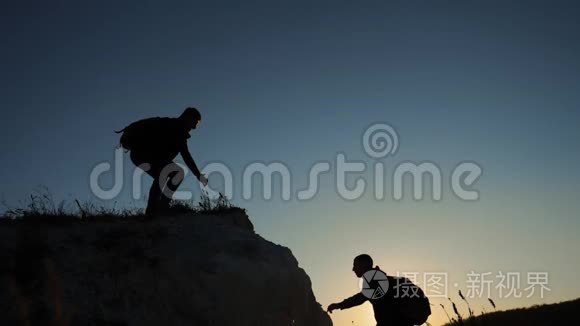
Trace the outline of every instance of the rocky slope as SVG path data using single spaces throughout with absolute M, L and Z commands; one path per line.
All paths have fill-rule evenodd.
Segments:
M 314 298 L 309 278 L 288 249 L 268 241 L 254 233 L 253 226 L 243 210 L 234 208 L 218 212 L 162 217 L 152 220 L 132 218 L 68 220 L 62 221 L 46 220 L 0 222 L 0 325 L 189 325 L 300 325 L 325 326 L 333 324 Z

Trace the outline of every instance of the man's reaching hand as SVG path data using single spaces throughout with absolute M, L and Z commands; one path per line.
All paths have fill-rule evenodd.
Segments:
M 206 185 L 207 187 L 208 181 L 207 177 L 203 174 L 200 174 L 199 179 L 200 183 L 201 182 L 205 188 Z
M 328 313 L 332 313 L 333 310 L 340 309 L 339 305 L 335 303 L 328 305 L 327 311 Z

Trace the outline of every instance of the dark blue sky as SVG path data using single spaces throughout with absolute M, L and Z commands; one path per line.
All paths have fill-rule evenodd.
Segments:
M 341 213 L 355 211 L 399 212 L 424 222 L 431 215 L 457 216 L 445 230 L 465 216 L 478 216 L 493 212 L 497 220 L 481 227 L 495 228 L 501 220 L 514 227 L 528 220 L 550 221 L 554 238 L 561 231 L 580 231 L 578 219 L 580 112 L 580 6 L 574 1 L 406 1 L 242 2 L 80 1 L 25 1 L 0 4 L 0 87 L 1 193 L 11 204 L 23 198 L 39 185 L 46 185 L 57 198 L 93 199 L 88 186 L 89 172 L 96 163 L 111 159 L 119 138 L 112 131 L 140 118 L 152 116 L 176 116 L 187 106 L 198 106 L 204 118 L 200 129 L 193 132 L 189 147 L 200 165 L 215 161 L 225 162 L 239 176 L 244 166 L 255 161 L 282 161 L 292 168 L 297 185 L 304 186 L 308 169 L 317 160 L 332 160 L 337 152 L 345 152 L 349 158 L 372 161 L 362 151 L 359 138 L 366 126 L 380 120 L 395 125 L 401 139 L 400 150 L 393 162 L 430 160 L 448 170 L 463 159 L 479 162 L 485 171 L 479 185 L 483 199 L 469 207 L 444 195 L 443 203 L 344 202 L 333 195 L 331 180 L 324 181 L 320 196 L 307 204 L 238 200 L 239 205 L 248 207 L 261 233 L 274 241 L 289 245 L 317 283 L 324 284 L 323 276 L 333 264 L 324 261 L 314 248 L 329 222 L 351 231 L 345 219 L 324 218 L 324 208 L 345 206 Z M 531 241 L 526 234 L 538 234 L 546 225 L 521 231 L 519 241 Z M 324 303 L 332 298 L 315 286 Z M 351 256 L 342 257 L 347 275 Z M 325 242 L 338 244 L 342 239 L 329 237 Z M 357 227 L 365 229 L 364 213 Z M 562 271 L 561 279 L 574 276 Z
M 388 121 L 404 131 L 408 150 L 414 150 L 417 158 L 459 155 L 482 159 L 501 158 L 511 165 L 530 154 L 528 165 L 545 168 L 546 159 L 557 165 L 559 173 L 577 157 L 574 142 L 577 138 L 579 65 L 578 8 L 573 2 L 509 2 L 446 1 L 442 2 L 369 2 L 362 4 L 332 2 L 275 4 L 268 2 L 202 4 L 188 1 L 169 4 L 156 2 L 103 2 L 88 4 L 69 2 L 2 4 L 1 93 L 4 185 L 19 193 L 27 193 L 33 184 L 49 184 L 59 192 L 82 183 L 55 186 L 56 179 L 72 174 L 74 180 L 85 174 L 86 164 L 100 160 L 116 139 L 108 132 L 142 116 L 178 114 L 186 105 L 199 106 L 205 117 L 193 150 L 201 162 L 218 159 L 235 165 L 237 161 L 285 159 L 314 157 L 327 151 L 348 150 L 364 126 L 374 121 Z M 44 164 L 60 173 L 29 172 L 24 179 L 13 168 L 31 171 Z

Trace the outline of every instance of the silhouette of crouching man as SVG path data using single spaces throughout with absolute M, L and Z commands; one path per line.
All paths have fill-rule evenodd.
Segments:
M 413 323 L 406 320 L 402 313 L 400 305 L 397 303 L 393 293 L 393 286 L 397 283 L 393 277 L 387 275 L 389 286 L 384 295 L 378 298 L 369 298 L 360 292 L 338 303 L 333 303 L 328 306 L 327 311 L 331 314 L 334 310 L 341 309 L 347 309 L 361 305 L 367 301 L 372 304 L 374 312 L 374 316 L 378 326 L 413 326 Z M 378 271 L 382 272 L 378 266 L 373 268 L 373 260 L 368 254 L 361 254 L 354 258 L 352 270 L 358 278 L 361 278 L 369 272 L 373 275 Z M 368 283 L 373 284 L 373 288 L 377 287 L 374 281 Z
M 185 174 L 185 170 L 172 160 L 180 153 L 186 165 L 205 187 L 209 181 L 199 170 L 189 151 L 187 141 L 190 137 L 189 133 L 192 129 L 196 129 L 201 121 L 201 115 L 196 108 L 188 108 L 177 118 L 162 118 L 158 117 L 141 120 L 133 123 L 117 133 L 123 132 L 121 139 L 121 145 L 130 151 L 130 157 L 133 163 L 153 178 L 153 183 L 150 189 L 146 213 L 150 216 L 167 210 L 173 195 L 183 181 Z

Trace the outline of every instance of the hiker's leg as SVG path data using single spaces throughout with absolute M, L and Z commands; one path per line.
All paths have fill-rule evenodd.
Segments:
M 146 215 L 151 215 L 158 212 L 160 208 L 160 202 L 162 195 L 162 188 L 163 184 L 161 180 L 161 171 L 162 169 L 158 166 L 154 166 L 146 172 L 153 177 L 153 182 L 150 189 L 149 193 L 148 202 L 146 210 Z
M 153 182 L 149 191 L 148 201 L 147 206 L 145 211 L 146 215 L 151 215 L 157 211 L 158 205 L 161 195 L 161 189 L 159 186 L 160 183 L 159 178 L 162 167 L 162 164 L 149 163 L 152 161 L 147 157 L 148 156 L 133 150 L 130 155 L 131 160 L 137 167 L 145 172 L 153 178 Z
M 173 195 L 179 186 L 182 182 L 184 178 L 185 172 L 177 163 L 171 162 L 164 167 L 160 174 L 160 179 L 165 185 L 162 189 L 162 193 L 160 197 L 160 208 L 163 209 L 169 208 L 169 205 Z
M 145 211 L 146 215 L 151 215 L 155 213 L 159 210 L 159 202 L 161 198 L 161 195 L 162 191 L 159 185 L 160 181 L 159 176 L 158 176 L 154 178 L 154 179 L 149 192 L 148 201 L 147 207 Z

